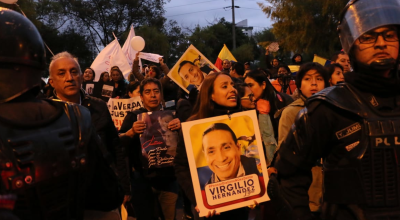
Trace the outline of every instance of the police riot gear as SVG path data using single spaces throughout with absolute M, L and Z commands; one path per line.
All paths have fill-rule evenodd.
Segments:
M 13 99 L 32 88 L 40 85 L 42 72 L 46 67 L 44 45 L 40 35 L 33 23 L 22 15 L 12 10 L 0 7 L 0 42 L 2 42 L 0 53 L 0 103 Z M 35 71 L 22 71 L 23 67 L 30 68 Z

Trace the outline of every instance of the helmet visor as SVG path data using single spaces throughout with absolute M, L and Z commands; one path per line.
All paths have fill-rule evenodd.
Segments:
M 338 27 L 340 40 L 343 48 L 346 53 L 350 53 L 349 52 L 354 43 L 360 36 L 369 31 L 382 26 L 393 25 L 400 25 L 400 0 L 359 0 L 357 1 L 352 1 L 347 5 L 347 9 Z

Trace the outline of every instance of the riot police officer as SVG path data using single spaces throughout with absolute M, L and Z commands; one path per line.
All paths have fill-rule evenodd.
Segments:
M 314 219 L 310 211 L 307 192 L 312 179 L 310 170 L 316 160 L 323 158 L 324 172 L 324 203 L 322 219 L 355 219 L 359 220 L 400 219 L 400 213 L 400 82 L 398 73 L 399 57 L 400 0 L 352 0 L 347 5 L 343 13 L 338 27 L 339 35 L 344 51 L 349 54 L 354 71 L 345 75 L 345 82 L 328 88 L 310 97 L 304 110 L 300 112 L 292 130 L 278 152 L 274 165 L 277 170 L 277 177 L 273 174 L 270 179 L 268 189 L 271 200 L 277 204 L 279 216 L 283 219 Z
M 17 12 L 0 7 L 0 155 L 0 219 L 82 219 L 85 199 L 86 185 L 91 179 L 91 172 L 98 156 L 103 154 L 92 144 L 98 140 L 91 126 L 90 113 L 86 108 L 77 105 L 49 100 L 35 99 L 40 90 L 41 75 L 45 68 L 45 53 L 43 41 L 35 26 L 26 18 Z

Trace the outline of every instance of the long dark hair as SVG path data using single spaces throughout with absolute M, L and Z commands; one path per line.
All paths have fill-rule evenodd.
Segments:
M 150 69 L 153 69 L 156 74 L 155 77 L 156 79 L 160 79 L 161 75 L 161 71 L 160 68 L 154 65 L 150 66 Z
M 110 78 L 113 79 L 111 77 L 112 71 L 116 71 L 120 74 L 120 78 L 117 83 L 120 85 L 121 83 L 124 87 L 125 85 L 125 80 L 122 72 L 119 68 L 118 66 L 115 66 L 111 67 L 110 73 L 108 74 L 110 74 Z M 112 80 L 110 80 L 112 81 L 114 80 Z
M 260 86 L 265 82 L 266 86 L 260 98 L 264 99 L 269 101 L 270 105 L 270 113 L 269 113 L 271 120 L 274 119 L 274 115 L 279 108 L 278 108 L 276 100 L 277 99 L 276 95 L 280 93 L 272 86 L 272 85 L 267 77 L 265 73 L 260 70 L 257 69 L 247 73 L 245 79 L 250 78 L 257 82 Z M 278 125 L 273 125 L 276 126 Z
M 105 74 L 107 74 L 105 73 L 109 74 L 109 81 L 107 82 L 110 82 L 110 74 L 106 71 L 104 72 L 102 72 L 99 79 L 99 82 L 104 83 L 105 83 L 103 79 Z
M 211 98 L 214 91 L 214 83 L 217 77 L 221 75 L 223 75 L 227 76 L 226 74 L 222 72 L 217 72 L 219 73 L 213 73 L 206 76 L 200 88 L 196 102 L 192 111 L 192 115 L 189 117 L 188 121 L 193 120 L 206 118 L 214 116 L 214 110 L 216 109 L 216 105 L 217 105 Z M 239 100 L 237 105 L 239 105 Z

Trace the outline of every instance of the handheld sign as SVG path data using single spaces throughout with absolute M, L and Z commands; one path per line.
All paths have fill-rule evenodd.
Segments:
M 259 203 L 270 200 L 266 192 L 268 181 L 267 167 L 263 151 L 262 142 L 255 109 L 249 111 L 209 118 L 182 123 L 182 128 L 190 169 L 197 205 L 200 210 L 200 216 L 206 216 L 209 211 L 215 210 L 218 212 L 222 212 L 247 206 L 254 204 L 254 200 Z

